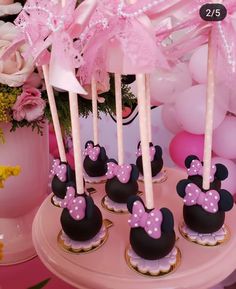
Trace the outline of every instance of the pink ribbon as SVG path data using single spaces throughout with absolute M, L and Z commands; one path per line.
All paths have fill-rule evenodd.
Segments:
M 149 213 L 146 212 L 144 207 L 142 203 L 140 201 L 136 201 L 133 205 L 132 214 L 131 218 L 128 221 L 131 227 L 132 228 L 136 228 L 140 227 L 144 229 L 149 236 L 155 239 L 159 239 L 161 236 L 161 228 L 163 217 L 162 213 L 160 210 L 156 209 L 153 210 Z
M 130 165 L 118 165 L 112 162 L 108 162 L 107 165 L 108 169 L 106 175 L 108 179 L 111 179 L 116 176 L 121 183 L 127 183 L 129 182 L 132 169 L 132 166 Z
M 100 153 L 100 147 L 95 146 L 95 148 L 91 143 L 89 144 L 88 144 L 84 152 L 85 157 L 86 156 L 89 156 L 90 159 L 94 161 L 96 161 L 97 160 Z
M 229 86 L 235 78 L 236 68 L 236 47 L 235 43 L 236 25 L 236 4 L 234 0 L 226 0 L 222 3 L 226 8 L 228 13 L 226 18 L 220 22 L 205 22 L 199 15 L 199 11 L 202 5 L 210 2 L 206 0 L 200 1 L 194 0 L 196 1 L 189 1 L 184 8 L 183 16 L 179 24 L 174 27 L 174 28 L 157 33 L 157 37 L 169 36 L 173 33 L 185 29 L 184 36 L 177 41 L 172 45 L 167 46 L 165 50 L 168 59 L 175 61 L 183 56 L 187 53 L 208 42 L 210 32 L 213 32 L 213 45 L 215 57 L 215 61 L 217 68 L 217 74 L 222 69 L 222 65 L 226 63 L 227 73 L 225 73 L 220 76 Z
M 206 211 L 210 213 L 216 213 L 218 210 L 218 204 L 220 200 L 220 196 L 218 192 L 215 190 L 210 190 L 205 193 L 200 190 L 198 186 L 192 183 L 188 184 L 185 190 L 186 194 L 184 198 L 184 204 L 187 206 L 199 205 Z
M 84 219 L 85 216 L 86 204 L 85 198 L 81 196 L 75 197 L 75 190 L 73 187 L 69 187 L 68 186 L 66 195 L 64 199 L 61 203 L 60 205 L 62 208 L 66 208 L 68 209 L 71 216 L 74 220 L 80 220 Z
M 151 146 L 149 149 L 150 157 L 151 161 L 153 161 L 155 156 L 156 150 L 154 146 Z M 140 147 L 139 146 L 137 153 L 136 151 L 136 155 L 137 157 L 142 156 L 142 153 L 141 144 Z
M 61 89 L 81 94 L 87 94 L 80 84 L 75 75 L 75 69 L 81 66 L 82 62 L 82 58 L 79 51 L 74 46 L 73 39 L 79 35 L 87 24 L 88 23 L 88 19 L 96 7 L 96 0 L 85 0 L 76 10 L 76 0 L 67 0 L 66 5 L 62 8 L 60 1 L 56 2 L 45 0 L 38 1 L 36 0 L 28 0 L 22 11 L 14 22 L 21 32 L 18 40 L 4 53 L 3 58 L 7 57 L 15 49 L 24 42 L 28 43 L 28 48 L 25 54 L 28 58 L 30 54 L 38 65 L 43 65 L 49 61 L 49 53 L 47 49 L 51 46 L 50 72 L 49 70 L 50 79 L 50 83 L 54 86 Z
M 67 166 L 64 164 L 60 164 L 60 160 L 58 159 L 54 160 L 53 159 L 53 163 L 51 171 L 51 176 L 55 176 L 56 175 L 59 179 L 60 181 L 65 182 L 66 180 Z
M 144 12 L 139 15 L 132 17 L 126 17 L 121 14 L 121 10 L 119 10 L 120 1 L 104 1 L 106 0 L 100 2 L 96 11 L 93 15 L 89 24 L 84 33 L 82 33 L 80 41 L 81 41 L 80 45 L 84 51 L 83 56 L 86 68 L 82 67 L 79 76 L 83 79 L 93 74 L 96 69 L 125 74 L 140 73 L 149 73 L 156 69 L 156 67 L 169 68 L 168 64 L 159 46 L 156 44 L 155 33 L 150 21 Z M 133 10 L 138 8 L 139 6 L 138 2 L 132 5 Z M 146 1 L 147 4 L 154 1 Z
M 192 160 L 190 167 L 190 168 L 187 169 L 188 175 L 191 176 L 198 175 L 202 176 L 203 174 L 203 167 L 202 163 L 198 160 L 194 159 L 196 160 Z M 210 177 L 210 181 L 211 183 L 214 179 L 214 176 L 216 172 L 216 166 L 214 165 L 211 166 Z

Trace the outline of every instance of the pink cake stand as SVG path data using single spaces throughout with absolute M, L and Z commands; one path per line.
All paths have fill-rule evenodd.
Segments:
M 65 281 L 77 288 L 84 289 L 118 289 L 122 288 L 129 289 L 153 289 L 158 287 L 160 289 L 199 289 L 208 288 L 220 282 L 228 276 L 236 267 L 236 228 L 235 224 L 236 216 L 236 208 L 226 215 L 226 223 L 231 231 L 231 239 L 223 245 L 211 248 L 197 245 L 182 238 L 178 230 L 178 226 L 182 219 L 182 201 L 177 195 L 175 188 L 178 180 L 185 177 L 184 173 L 178 170 L 169 169 L 167 182 L 155 185 L 156 197 L 156 205 L 169 207 L 175 213 L 176 231 L 179 238 L 176 244 L 181 251 L 182 257 L 181 263 L 175 271 L 168 275 L 161 277 L 151 278 L 140 275 L 129 268 L 125 261 L 124 254 L 129 239 L 128 214 L 118 215 L 109 212 L 100 207 L 104 217 L 110 219 L 115 225 L 109 229 L 109 237 L 107 241 L 99 250 L 83 255 L 77 255 L 63 251 L 57 244 L 57 237 L 60 230 L 60 217 L 61 209 L 51 206 L 50 196 L 46 199 L 39 210 L 34 221 L 33 228 L 33 239 L 37 253 L 43 262 L 52 272 Z M 98 205 L 104 194 L 104 185 L 95 185 L 97 192 L 93 196 Z

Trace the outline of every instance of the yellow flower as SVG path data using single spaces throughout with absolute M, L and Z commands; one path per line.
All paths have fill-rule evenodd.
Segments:
M 20 166 L 10 167 L 12 166 L 0 166 L 0 188 L 3 188 L 4 186 L 4 181 L 5 181 L 11 176 L 15 176 L 19 175 L 20 171 Z

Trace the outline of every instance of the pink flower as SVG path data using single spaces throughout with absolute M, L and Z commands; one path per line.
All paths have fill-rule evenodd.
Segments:
M 45 101 L 41 98 L 41 94 L 39 90 L 35 88 L 31 87 L 23 87 L 23 91 L 21 95 L 19 96 L 18 97 L 16 102 L 12 108 L 13 110 L 13 117 L 16 121 L 20 121 L 24 119 L 25 119 L 29 122 L 31 122 L 38 119 L 43 116 L 45 107 L 46 106 Z

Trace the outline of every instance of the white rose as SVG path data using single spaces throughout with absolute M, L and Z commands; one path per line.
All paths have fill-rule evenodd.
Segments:
M 17 87 L 23 85 L 28 77 L 32 72 L 34 68 L 32 62 L 24 59 L 22 55 L 23 48 L 21 47 L 13 53 L 11 55 L 7 60 L 0 60 L 0 83 L 8 85 L 12 87 Z M 12 23 L 8 23 L 0 22 L 0 56 L 11 43 L 16 39 L 18 31 L 16 27 Z
M 14 3 L 14 0 L 0 0 L 0 17 L 1 17 L 5 15 L 13 15 L 17 14 L 21 11 L 22 7 L 23 6 L 19 3 L 18 2 Z

